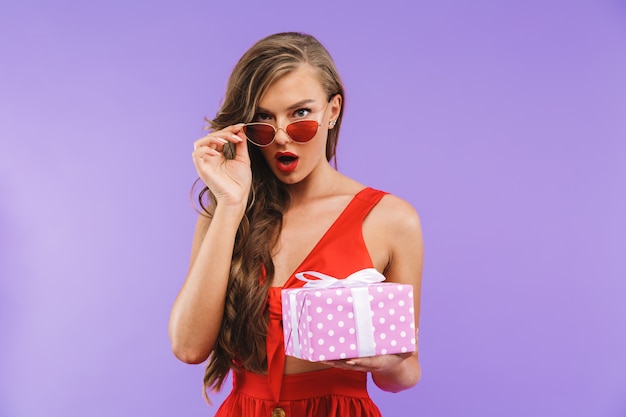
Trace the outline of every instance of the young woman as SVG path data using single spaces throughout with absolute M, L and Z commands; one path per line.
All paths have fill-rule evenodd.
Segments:
M 193 160 L 199 176 L 206 186 L 199 196 L 203 209 L 196 226 L 188 275 L 172 309 L 169 329 L 174 354 L 185 363 L 200 363 L 208 359 L 205 381 L 206 388 L 220 389 L 229 371 L 233 370 L 233 390 L 215 415 L 220 416 L 380 416 L 366 391 L 367 372 L 371 373 L 376 386 L 393 393 L 414 386 L 422 375 L 416 352 L 313 363 L 285 355 L 282 335 L 280 289 L 302 286 L 294 273 L 313 270 L 341 278 L 361 269 L 375 267 L 388 281 L 413 285 L 415 296 L 415 321 L 418 325 L 423 252 L 420 223 L 416 211 L 402 199 L 367 187 L 339 173 L 333 166 L 344 102 L 344 88 L 329 52 L 313 37 L 298 33 L 282 33 L 263 38 L 244 54 L 232 72 L 222 107 L 210 124 L 213 131 L 194 143 Z

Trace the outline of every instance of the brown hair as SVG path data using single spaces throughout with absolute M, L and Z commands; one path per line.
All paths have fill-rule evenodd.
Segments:
M 204 378 L 205 389 L 219 390 L 231 368 L 236 369 L 240 366 L 252 372 L 262 373 L 267 371 L 265 344 L 267 328 L 266 298 L 274 273 L 271 251 L 275 245 L 281 229 L 283 214 L 290 202 L 289 194 L 285 186 L 274 176 L 257 146 L 249 146 L 252 175 L 252 184 L 248 206 L 237 232 L 231 266 L 222 324 L 215 348 L 209 359 Z M 306 63 L 314 69 L 329 101 L 338 94 L 344 97 L 344 88 L 331 56 L 318 40 L 307 34 L 288 32 L 271 35 L 257 42 L 242 56 L 231 74 L 222 106 L 213 120 L 208 120 L 211 129 L 217 130 L 242 122 L 252 122 L 259 101 L 272 83 Z M 333 129 L 329 130 L 326 151 L 327 160 L 335 162 L 335 155 L 342 115 L 341 111 Z M 210 216 L 214 210 L 216 201 L 206 186 L 198 195 L 199 203 L 206 214 Z M 225 152 L 227 158 L 235 154 L 230 147 Z

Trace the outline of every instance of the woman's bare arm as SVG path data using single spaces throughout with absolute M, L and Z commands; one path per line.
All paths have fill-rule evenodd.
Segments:
M 423 261 L 423 242 L 420 221 L 418 215 L 413 208 L 407 203 L 391 196 L 394 200 L 392 210 L 391 220 L 389 227 L 390 259 L 384 274 L 388 281 L 392 282 L 412 285 L 414 292 L 414 307 L 416 338 L 417 344 L 417 331 L 420 319 L 420 304 Z M 376 385 L 383 390 L 395 392 L 409 388 L 417 384 L 421 376 L 421 369 L 417 349 L 415 353 L 402 355 L 391 355 L 401 359 L 396 363 L 390 363 L 378 370 L 372 372 L 372 376 Z
M 177 358 L 186 363 L 200 363 L 207 359 L 215 344 L 221 326 L 235 235 L 242 215 L 234 211 L 221 210 L 218 205 L 212 220 L 203 215 L 199 216 L 194 235 L 190 267 L 185 282 L 175 301 L 170 315 L 169 331 L 173 352 Z
M 200 363 L 207 359 L 215 345 L 221 326 L 232 257 L 237 229 L 244 215 L 251 183 L 250 161 L 248 156 L 247 143 L 241 132 L 242 125 L 234 125 L 207 135 L 194 143 L 193 160 L 199 176 L 211 190 L 217 201 L 212 218 L 202 215 L 198 218 L 193 240 L 190 265 L 186 279 L 175 301 L 170 315 L 169 334 L 174 354 L 181 360 L 188 363 Z M 228 142 L 235 146 L 235 157 L 227 160 L 224 155 L 224 147 Z
M 423 245 L 421 227 L 418 215 L 408 203 L 392 195 L 383 198 L 370 214 L 364 224 L 364 236 L 375 264 L 384 274 L 388 282 L 407 284 L 412 285 L 414 290 L 414 302 L 415 328 L 419 327 L 421 282 L 423 258 Z M 385 391 L 398 392 L 416 385 L 421 377 L 421 370 L 417 351 L 412 353 L 383 355 L 328 362 L 332 365 L 341 368 L 372 373 L 373 380 L 378 387 Z

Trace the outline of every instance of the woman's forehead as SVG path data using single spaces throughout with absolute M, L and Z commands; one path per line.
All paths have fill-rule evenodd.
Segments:
M 302 65 L 296 69 L 282 76 L 272 83 L 259 101 L 258 108 L 275 111 L 280 110 L 286 110 L 290 109 L 298 104 L 313 104 L 320 100 L 324 100 L 325 92 L 317 74 L 309 65 Z

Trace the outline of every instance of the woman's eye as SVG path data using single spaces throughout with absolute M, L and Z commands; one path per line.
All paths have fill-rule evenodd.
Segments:
M 271 120 L 271 118 L 268 114 L 262 113 L 256 113 L 254 117 L 254 121 L 266 121 Z
M 294 112 L 296 113 L 294 113 L 296 117 L 301 118 L 305 117 L 310 113 L 310 109 L 302 108 L 304 109 L 299 109 Z

